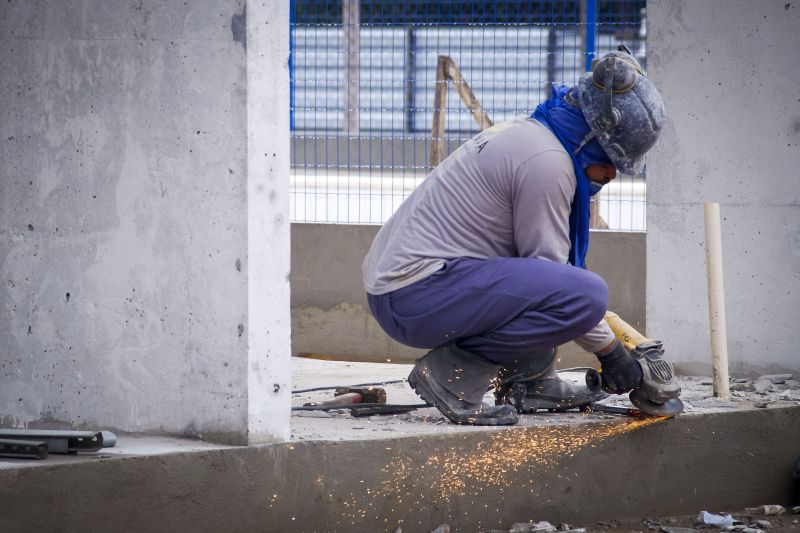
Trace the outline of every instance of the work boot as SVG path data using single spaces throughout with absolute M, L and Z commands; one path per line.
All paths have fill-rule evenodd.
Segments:
M 575 408 L 581 408 L 608 396 L 601 389 L 594 392 L 585 386 L 574 384 L 559 378 L 555 368 L 556 349 L 533 352 L 529 358 L 504 364 L 498 377 L 499 384 L 495 392 L 496 404 L 511 404 L 521 413 L 534 413 L 539 409 L 563 411 Z
M 491 406 L 482 402 L 482 398 L 490 387 L 490 382 L 496 376 L 500 366 L 458 347 L 453 342 L 433 349 L 417 361 L 408 378 L 409 384 L 422 399 L 435 407 L 454 423 L 469 425 L 512 425 L 518 422 L 518 415 L 514 408 L 506 405 L 498 406 Z

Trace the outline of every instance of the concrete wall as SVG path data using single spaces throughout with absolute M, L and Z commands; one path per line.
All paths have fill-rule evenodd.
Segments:
M 276 0 L 245 7 L 245 0 L 185 2 L 169 1 L 43 0 L 0 3 L 0 254 L 0 422 L 7 426 L 54 426 L 188 434 L 225 442 L 257 442 L 288 438 L 289 371 L 288 260 L 288 7 Z
M 653 0 L 648 3 L 648 64 L 650 77 L 662 91 L 667 108 L 667 128 L 648 160 L 647 320 L 649 328 L 663 336 L 673 358 L 686 371 L 709 374 L 710 349 L 704 247 L 703 202 L 721 203 L 729 355 L 732 374 L 800 372 L 797 344 L 797 312 L 800 307 L 800 182 L 797 177 L 800 154 L 800 71 L 797 67 L 798 33 L 800 29 L 800 1 L 717 0 L 700 2 L 688 0 Z
M 292 224 L 292 354 L 311 353 L 338 356 L 346 359 L 382 362 L 390 359 L 394 362 L 411 361 L 425 352 L 404 346 L 390 339 L 380 328 L 369 313 L 362 284 L 361 263 L 380 226 L 352 225 Z M 639 233 L 592 232 L 592 243 L 587 261 L 591 269 L 604 277 L 610 288 L 610 308 L 636 327 L 645 329 L 645 234 Z M 562 367 L 595 362 L 594 357 L 570 342 L 560 350 Z

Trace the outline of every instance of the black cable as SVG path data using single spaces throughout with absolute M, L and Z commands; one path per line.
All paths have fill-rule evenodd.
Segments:
M 406 379 L 402 379 L 398 380 L 394 380 L 375 383 L 365 383 L 353 385 L 345 386 L 331 386 L 317 387 L 305 389 L 294 390 L 290 393 L 296 394 L 319 391 L 330 390 L 334 390 L 341 387 L 347 387 L 354 388 L 368 386 L 376 386 L 400 383 L 403 383 L 407 381 Z
M 351 416 L 356 417 L 362 417 L 385 414 L 403 414 L 421 408 L 432 407 L 428 404 L 391 404 L 369 403 L 363 403 L 359 404 L 329 405 L 320 406 L 308 405 L 304 406 L 292 407 L 292 411 L 326 411 L 346 409 L 350 411 Z
M 426 403 L 414 404 L 394 404 L 372 403 L 359 403 L 357 404 L 327 405 L 315 405 L 293 406 L 291 411 L 327 411 L 341 409 L 384 408 L 388 410 L 391 409 L 414 409 L 430 407 L 430 405 Z

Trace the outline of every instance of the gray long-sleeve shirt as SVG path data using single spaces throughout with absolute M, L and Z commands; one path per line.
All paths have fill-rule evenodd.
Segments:
M 430 275 L 440 269 L 446 260 L 458 258 L 531 257 L 566 263 L 570 249 L 569 217 L 576 186 L 576 180 L 571 158 L 556 137 L 542 124 L 530 118 L 517 118 L 493 126 L 466 142 L 436 168 L 404 202 L 378 233 L 362 265 L 365 289 L 371 294 L 380 295 L 405 287 Z M 614 336 L 606 322 L 602 322 L 575 342 L 587 351 L 595 352 L 612 343 Z

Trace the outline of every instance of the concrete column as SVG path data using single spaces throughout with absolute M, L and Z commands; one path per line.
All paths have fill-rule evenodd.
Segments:
M 796 177 L 800 150 L 800 71 L 797 67 L 798 30 L 800 26 L 800 3 L 784 1 L 713 0 L 698 2 L 687 0 L 653 0 L 648 3 L 648 69 L 651 80 L 663 91 L 668 119 L 666 130 L 648 159 L 647 220 L 647 333 L 664 340 L 669 354 L 682 371 L 710 375 L 710 348 L 703 236 L 703 203 L 720 202 L 729 354 L 731 374 L 800 372 L 800 360 L 797 356 L 797 311 L 800 307 L 800 183 Z
M 215 441 L 241 444 L 288 439 L 289 394 L 288 205 L 288 8 L 279 0 L 245 6 L 245 0 L 204 0 L 192 2 L 77 0 L 0 3 L 0 330 L 0 421 L 3 425 L 96 428 L 198 436 Z
M 277 0 L 248 3 L 247 103 L 248 153 L 248 279 L 249 342 L 248 361 L 248 430 L 250 443 L 289 439 L 291 378 L 289 274 L 290 260 L 289 177 L 290 173 L 289 102 L 289 2 Z

